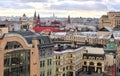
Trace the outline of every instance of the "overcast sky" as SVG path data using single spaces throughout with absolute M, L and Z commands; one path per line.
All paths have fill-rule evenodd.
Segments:
M 57 17 L 67 17 L 69 15 L 72 17 L 98 17 L 98 18 L 102 15 L 107 13 L 109 11 L 120 11 L 120 0 L 0 0 L 0 16 L 22 16 L 23 13 L 25 13 L 28 17 L 33 16 L 35 11 L 40 14 L 41 17 L 48 17 L 52 16 L 53 12 Z

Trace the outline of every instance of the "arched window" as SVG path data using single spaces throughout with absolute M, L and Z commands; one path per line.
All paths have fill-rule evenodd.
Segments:
M 101 63 L 97 63 L 97 66 L 102 66 L 102 64 Z
M 11 49 L 22 48 L 24 47 L 21 45 L 22 44 L 16 41 L 10 41 L 12 42 L 7 42 L 6 47 L 5 45 L 5 50 Z
M 94 65 L 94 62 L 90 62 L 89 66 L 90 65 Z
M 84 65 L 87 65 L 87 62 L 85 60 Z
M 65 73 L 62 75 L 65 76 Z
M 87 57 L 85 56 L 82 58 L 87 59 Z

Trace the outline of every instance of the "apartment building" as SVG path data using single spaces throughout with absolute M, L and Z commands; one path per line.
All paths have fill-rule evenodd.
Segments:
M 69 47 L 66 47 L 66 45 L 62 48 L 66 48 L 65 49 L 61 49 L 57 47 L 56 51 L 54 51 L 54 55 L 53 59 L 54 63 L 53 61 L 54 65 L 54 69 L 55 75 L 53 76 L 75 76 L 79 75 L 79 74 L 82 70 L 82 56 L 84 51 L 84 47 L 76 48 L 78 47 L 71 47 L 69 44 Z M 60 45 L 59 47 L 61 47 Z

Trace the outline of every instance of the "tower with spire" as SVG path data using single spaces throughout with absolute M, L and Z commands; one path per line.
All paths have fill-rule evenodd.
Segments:
M 37 27 L 41 26 L 40 18 L 39 13 L 37 17 L 36 15 L 36 11 L 35 11 L 33 19 L 33 27 Z
M 36 11 L 34 12 L 33 23 L 33 27 L 37 26 L 36 25 L 36 18 L 37 20 L 36 15 Z
M 40 19 L 39 13 L 36 20 L 36 27 L 37 27 L 41 26 Z

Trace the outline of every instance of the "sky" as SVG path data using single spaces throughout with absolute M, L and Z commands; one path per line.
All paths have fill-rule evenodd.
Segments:
M 0 16 L 22 16 L 24 13 L 29 17 L 33 16 L 35 11 L 42 17 L 51 17 L 53 14 L 54 12 L 55 16 L 60 17 L 67 17 L 69 15 L 72 17 L 93 17 L 97 18 L 101 17 L 101 15 L 107 14 L 108 11 L 120 11 L 120 0 L 0 0 Z

